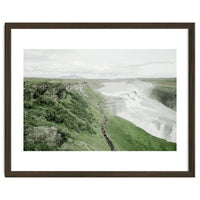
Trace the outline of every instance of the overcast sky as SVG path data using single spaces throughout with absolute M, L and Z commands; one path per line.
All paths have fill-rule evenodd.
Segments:
M 126 78 L 149 77 L 155 78 L 158 77 L 176 77 L 176 50 L 128 50 L 114 50 L 110 49 L 106 50 L 81 50 L 49 49 L 25 49 L 24 52 L 24 77 L 36 77 L 55 78 L 59 78 L 63 76 L 67 76 L 76 75 L 85 78 Z

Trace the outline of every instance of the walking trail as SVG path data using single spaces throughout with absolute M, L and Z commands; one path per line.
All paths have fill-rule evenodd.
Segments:
M 103 115 L 105 120 L 104 121 L 102 125 L 101 124 L 101 129 L 102 133 L 104 136 L 104 137 L 106 140 L 111 150 L 112 151 L 116 151 L 116 150 L 112 142 L 109 138 L 107 134 L 105 128 L 104 130 L 104 126 L 105 126 L 107 122 L 107 118 L 103 111 L 102 107 L 101 106 L 99 102 L 98 105 L 98 106 L 100 110 Z

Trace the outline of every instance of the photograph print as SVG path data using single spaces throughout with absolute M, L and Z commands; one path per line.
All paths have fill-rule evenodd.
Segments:
M 24 49 L 24 136 L 23 134 L 24 151 L 176 151 L 176 49 Z

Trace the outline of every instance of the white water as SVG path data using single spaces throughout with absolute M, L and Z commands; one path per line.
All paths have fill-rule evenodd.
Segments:
M 162 138 L 168 141 L 176 142 L 176 112 L 150 97 L 150 93 L 154 86 L 150 83 L 137 80 L 130 83 L 122 82 L 105 82 L 103 87 L 99 89 L 102 94 L 107 97 L 108 108 L 118 116 L 123 118 L 133 123 L 137 126 L 143 129 L 147 132 L 157 137 Z

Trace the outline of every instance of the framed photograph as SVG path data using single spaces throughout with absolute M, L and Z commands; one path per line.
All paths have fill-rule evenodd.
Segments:
M 195 177 L 195 50 L 195 23 L 190 23 L 5 23 L 5 177 L 12 177 Z

